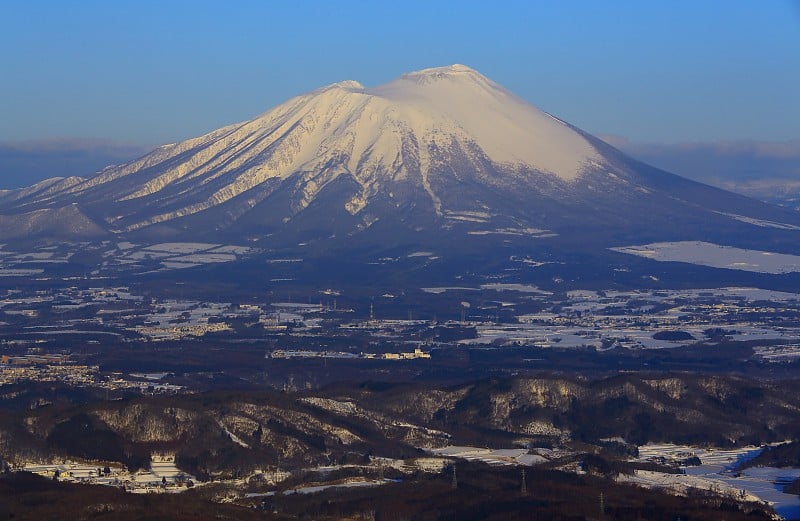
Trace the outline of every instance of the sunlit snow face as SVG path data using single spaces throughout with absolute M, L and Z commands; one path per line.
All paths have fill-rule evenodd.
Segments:
M 148 176 L 140 183 L 127 183 L 117 201 L 139 205 L 153 197 L 160 201 L 153 208 L 168 210 L 136 218 L 130 214 L 108 221 L 129 230 L 192 215 L 229 201 L 265 183 L 300 176 L 303 185 L 293 203 L 294 212 L 304 210 L 329 183 L 345 173 L 361 186 L 344 207 L 350 214 L 358 214 L 387 182 L 407 181 L 424 189 L 438 214 L 443 214 L 441 196 L 430 177 L 440 165 L 452 163 L 457 157 L 463 168 L 480 177 L 490 162 L 505 173 L 491 182 L 503 184 L 534 171 L 564 182 L 576 180 L 587 167 L 597 167 L 602 159 L 583 136 L 562 122 L 528 104 L 470 68 L 458 65 L 410 73 L 380 87 L 366 88 L 354 81 L 340 82 L 291 99 L 250 121 L 226 127 L 201 137 L 160 148 L 140 160 L 105 172 L 71 190 L 75 193 L 121 180 L 132 174 L 147 170 Z
M 534 169 L 552 174 L 563 180 L 576 179 L 587 165 L 600 159 L 598 154 L 584 138 L 562 122 L 526 103 L 486 77 L 463 65 L 454 65 L 407 74 L 387 84 L 363 92 L 381 98 L 401 111 L 414 111 L 408 117 L 413 133 L 419 137 L 441 134 L 462 134 L 473 142 L 494 162 L 515 165 L 523 164 Z

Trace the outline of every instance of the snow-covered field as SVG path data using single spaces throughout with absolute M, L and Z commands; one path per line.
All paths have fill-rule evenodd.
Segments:
M 757 357 L 769 362 L 792 362 L 800 358 L 800 345 L 796 344 L 782 344 L 784 345 L 766 346 L 758 346 L 754 347 L 754 352 Z
M 785 223 L 774 221 L 764 220 L 730 213 L 716 212 L 727 216 L 742 222 L 765 228 L 771 228 L 787 230 L 800 230 L 800 227 Z
M 552 293 L 541 289 L 535 286 L 527 284 L 505 283 L 493 283 L 489 284 L 481 284 L 481 290 L 493 290 L 501 292 L 504 291 L 510 291 L 543 295 L 552 295 Z
M 163 457 L 155 456 L 151 459 L 150 468 L 131 473 L 116 463 L 108 464 L 109 474 L 102 472 L 107 464 L 74 462 L 54 463 L 29 463 L 22 466 L 22 470 L 38 474 L 47 477 L 52 477 L 57 471 L 59 481 L 91 483 L 112 486 L 125 486 L 126 490 L 136 493 L 165 492 L 181 492 L 187 489 L 184 484 L 190 480 L 194 482 L 196 478 L 183 472 L 175 466 L 173 457 Z
M 661 457 L 669 459 L 681 459 L 691 456 L 698 456 L 703 464 L 685 468 L 686 475 L 666 474 L 639 470 L 634 477 L 622 477 L 623 480 L 650 487 L 660 487 L 680 493 L 691 487 L 715 491 L 741 499 L 758 500 L 770 503 L 780 515 L 788 519 L 800 518 L 800 497 L 782 492 L 783 486 L 788 482 L 800 476 L 800 468 L 790 468 L 754 467 L 737 472 L 732 469 L 737 463 L 756 456 L 762 449 L 758 447 L 745 447 L 728 450 L 699 448 L 666 444 L 654 444 L 639 447 L 639 460 L 645 461 Z
M 115 256 L 115 261 L 124 264 L 133 261 L 142 261 L 150 259 L 159 259 L 163 269 L 183 269 L 195 267 L 205 264 L 224 263 L 236 261 L 239 257 L 254 252 L 251 248 L 233 245 L 224 245 L 204 243 L 164 243 L 137 248 L 136 244 L 121 250 L 124 254 Z
M 194 481 L 196 478 L 187 474 L 176 467 L 174 462 L 174 458 L 162 458 L 154 457 L 151 461 L 149 470 L 140 470 L 132 476 L 132 481 L 139 485 L 132 490 L 135 492 L 148 492 L 151 488 L 160 486 L 166 480 L 167 483 L 173 483 L 177 481 L 181 481 L 180 477 L 183 477 L 182 481 L 190 480 Z M 180 491 L 183 489 L 179 489 L 175 491 Z
M 450 291 L 479 291 L 478 288 L 464 287 L 426 287 L 424 288 L 420 288 L 422 292 L 433 294 L 441 294 Z
M 694 333 L 697 338 L 682 341 L 660 340 L 653 338 L 653 331 L 639 328 L 609 328 L 601 330 L 589 329 L 580 326 L 570 327 L 534 324 L 497 325 L 493 324 L 478 324 L 476 328 L 479 338 L 460 340 L 461 344 L 489 344 L 500 341 L 507 343 L 519 342 L 523 344 L 539 347 L 552 347 L 567 348 L 590 347 L 601 348 L 604 338 L 613 338 L 622 339 L 625 344 L 640 348 L 655 349 L 672 348 L 694 342 L 702 337 L 701 328 L 683 328 Z
M 102 250 L 96 252 L 102 254 L 103 262 L 90 274 L 98 276 L 106 275 L 108 271 L 116 273 L 122 269 L 127 270 L 145 267 L 151 268 L 153 262 L 158 262 L 157 270 L 169 270 L 184 269 L 209 264 L 232 262 L 257 250 L 246 246 L 186 242 L 163 243 L 152 245 L 140 245 L 125 241 L 115 244 L 107 240 L 101 245 Z M 74 254 L 82 249 L 87 248 L 86 244 L 77 243 L 64 246 L 69 250 L 55 252 L 43 247 L 32 251 L 18 252 L 0 249 L 0 277 L 29 277 L 48 274 L 53 270 L 67 264 Z
M 479 288 L 473 287 L 460 287 L 456 286 L 450 287 L 426 287 L 420 288 L 421 291 L 433 294 L 439 294 L 451 291 L 467 291 L 474 292 L 484 290 L 488 290 L 500 292 L 515 292 L 542 295 L 552 295 L 552 293 L 541 289 L 533 285 L 528 284 L 510 283 L 489 283 L 485 284 L 481 284 Z
M 546 230 L 527 227 L 525 228 L 501 228 L 490 230 L 474 230 L 467 232 L 470 235 L 490 235 L 494 234 L 499 235 L 524 236 L 530 237 L 535 236 L 541 238 L 545 238 L 557 236 L 557 234 Z
M 739 248 L 698 241 L 684 241 L 680 242 L 664 242 L 643 245 L 609 248 L 614 251 L 652 259 L 658 261 L 681 262 L 719 268 L 731 269 L 762 273 L 777 274 L 800 272 L 800 256 L 764 251 L 743 249 Z
M 176 255 L 181 254 L 189 254 L 212 249 L 217 248 L 221 245 L 217 244 L 199 243 L 179 243 L 163 243 L 145 247 L 144 250 L 149 251 L 165 252 Z
M 0 268 L 0 277 L 13 277 L 30 276 L 39 275 L 45 272 L 43 269 L 30 269 L 8 268 Z
M 605 348 L 615 346 L 639 349 L 659 349 L 683 346 L 707 339 L 706 330 L 715 327 L 724 327 L 728 338 L 735 341 L 764 341 L 768 343 L 779 341 L 790 347 L 796 344 L 797 331 L 792 325 L 757 318 L 783 308 L 793 309 L 798 306 L 800 294 L 746 287 L 673 290 L 610 291 L 575 290 L 567 292 L 565 300 L 559 302 L 557 313 L 545 310 L 537 313 L 517 315 L 517 324 L 496 324 L 490 321 L 470 322 L 476 327 L 478 338 L 460 341 L 464 344 L 519 343 L 527 346 L 568 348 L 585 347 Z M 537 288 L 522 284 L 484 284 L 481 289 L 493 289 L 499 291 L 531 291 L 526 297 L 541 298 Z M 478 291 L 474 288 L 441 287 L 421 289 L 427 293 L 441 293 L 448 291 Z M 764 351 L 764 358 L 776 361 L 781 360 L 781 349 Z M 684 338 L 662 335 L 655 339 L 656 333 L 679 331 L 692 335 Z
M 464 446 L 448 446 L 442 448 L 430 450 L 431 454 L 444 457 L 464 459 L 471 461 L 480 461 L 495 466 L 526 465 L 532 465 L 547 461 L 546 457 L 536 454 L 528 454 L 528 449 L 494 449 Z

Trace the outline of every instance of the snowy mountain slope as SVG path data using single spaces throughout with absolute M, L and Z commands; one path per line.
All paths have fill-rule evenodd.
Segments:
M 448 159 L 448 151 L 462 155 L 475 172 L 486 171 L 485 164 L 503 165 L 519 175 L 538 171 L 566 181 L 575 179 L 586 166 L 601 159 L 589 144 L 566 125 L 520 100 L 470 68 L 458 65 L 407 74 L 386 85 L 369 90 L 352 81 L 338 83 L 292 99 L 251 121 L 227 127 L 176 145 L 167 145 L 132 163 L 105 170 L 97 176 L 62 190 L 59 203 L 75 200 L 93 203 L 111 198 L 127 208 L 146 207 L 148 211 L 108 217 L 113 227 L 130 230 L 196 213 L 227 202 L 271 180 L 300 176 L 304 184 L 294 206 L 297 211 L 305 208 L 324 186 L 340 175 L 349 174 L 361 187 L 345 205 L 350 214 L 358 213 L 386 181 L 409 181 L 423 187 L 438 210 L 440 201 L 427 176 Z M 49 198 L 19 194 L 27 205 L 47 203 Z
M 25 188 L 0 192 L 0 204 L 4 203 L 23 203 L 27 200 L 32 200 L 40 204 L 47 201 L 50 196 L 57 194 L 67 189 L 84 181 L 84 179 L 79 177 L 70 177 L 66 178 L 52 178 L 44 180 Z
M 460 245 L 457 237 L 525 241 L 554 237 L 582 244 L 586 238 L 616 246 L 643 238 L 650 240 L 752 240 L 753 222 L 766 221 L 787 225 L 773 239 L 784 245 L 798 242 L 785 234 L 800 224 L 797 215 L 663 172 L 635 161 L 600 140 L 524 102 L 488 78 L 461 64 L 408 73 L 382 86 L 367 88 L 354 81 L 339 82 L 291 99 L 249 121 L 224 127 L 197 138 L 161 147 L 134 162 L 105 169 L 94 177 L 50 180 L 26 189 L 0 193 L 0 213 L 21 222 L 47 211 L 76 206 L 77 212 L 64 212 L 63 219 L 75 218 L 73 225 L 20 227 L 55 236 L 70 228 L 87 229 L 87 221 L 103 225 L 109 234 L 207 239 L 224 236 L 228 240 L 269 239 L 270 244 L 295 244 L 312 240 L 385 243 L 393 241 L 452 241 Z
M 101 237 L 105 234 L 105 230 L 96 222 L 80 210 L 76 204 L 55 208 L 43 208 L 24 213 L 11 215 L 0 215 L 0 239 L 4 240 L 15 239 L 22 239 L 39 236 L 62 237 L 73 239 L 89 239 Z

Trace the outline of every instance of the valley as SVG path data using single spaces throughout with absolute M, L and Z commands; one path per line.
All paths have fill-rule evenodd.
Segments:
M 53 482 L 95 487 L 101 484 L 134 492 L 178 492 L 213 505 L 237 505 L 253 512 L 284 513 L 292 518 L 331 500 L 348 512 L 355 497 L 381 503 L 407 487 L 424 489 L 492 491 L 498 479 L 516 483 L 514 501 L 531 501 L 552 512 L 565 512 L 560 488 L 570 482 L 573 491 L 592 495 L 578 510 L 597 509 L 597 490 L 602 490 L 610 509 L 622 508 L 626 516 L 644 512 L 632 499 L 619 500 L 621 492 L 651 495 L 654 519 L 704 509 L 706 517 L 726 503 L 728 515 L 770 511 L 769 501 L 785 515 L 794 511 L 795 499 L 762 493 L 755 483 L 767 486 L 770 475 L 752 468 L 735 475 L 737 461 L 761 451 L 760 445 L 778 443 L 796 433 L 800 400 L 794 380 L 755 381 L 740 377 L 659 373 L 590 378 L 560 376 L 498 377 L 445 386 L 420 383 L 341 383 L 310 391 L 238 390 L 166 395 L 59 400 L 47 406 L 10 412 L 11 397 L 5 393 L 0 439 L 8 468 L 34 472 Z M 424 504 L 428 515 L 452 507 L 445 498 Z M 772 479 L 784 479 L 792 471 L 777 471 Z M 12 471 L 0 483 L 13 483 L 17 474 Z M 133 500 L 116 500 L 115 510 Z M 670 497 L 680 501 L 668 507 Z
M 91 497 L 98 486 L 138 493 L 179 493 L 178 501 L 205 502 L 208 513 L 231 507 L 240 514 L 295 519 L 305 515 L 393 517 L 376 503 L 402 493 L 428 498 L 417 516 L 460 509 L 447 499 L 454 467 L 463 484 L 503 482 L 515 507 L 567 512 L 560 486 L 602 488 L 606 505 L 620 516 L 649 514 L 654 519 L 700 508 L 709 517 L 723 505 L 751 516 L 774 509 L 791 519 L 796 502 L 791 495 L 765 492 L 773 481 L 792 474 L 783 471 L 734 479 L 729 462 L 702 475 L 674 453 L 696 454 L 703 463 L 717 461 L 712 454 L 748 454 L 795 437 L 800 425 L 800 396 L 794 392 L 799 358 L 800 296 L 790 291 L 741 286 L 709 288 L 559 289 L 559 284 L 493 276 L 437 286 L 394 287 L 377 296 L 352 287 L 305 283 L 297 277 L 271 277 L 261 288 L 219 285 L 219 294 L 192 282 L 212 266 L 179 268 L 186 278 L 158 288 L 159 273 L 52 278 L 6 277 L 0 306 L 0 454 L 10 470 L 6 485 L 32 472 L 59 486 L 53 493 Z M 254 252 L 220 245 L 174 244 L 154 248 L 133 246 L 122 251 L 162 251 L 177 256 L 221 249 L 246 258 Z M 650 489 L 654 504 L 665 505 L 661 515 L 635 506 L 627 487 Z M 123 495 L 108 503 L 108 516 L 136 510 L 136 500 Z M 279 260 L 276 270 L 296 270 L 299 263 Z M 44 511 L 19 506 L 15 515 L 39 515 Z M 484 508 L 495 509 L 502 501 L 496 490 Z M 527 493 L 519 495 L 521 469 L 529 480 Z M 597 497 L 581 507 L 576 511 L 597 512 Z M 42 256 L 28 254 L 23 262 L 39 262 Z

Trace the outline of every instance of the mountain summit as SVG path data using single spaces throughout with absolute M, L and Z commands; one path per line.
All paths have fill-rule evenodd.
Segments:
M 346 178 L 356 188 L 343 206 L 352 215 L 358 214 L 378 195 L 398 196 L 410 190 L 422 189 L 439 216 L 447 211 L 437 178 L 457 160 L 459 173 L 493 185 L 507 181 L 495 173 L 499 167 L 517 179 L 539 174 L 561 181 L 574 181 L 585 169 L 601 165 L 602 157 L 584 137 L 561 121 L 529 105 L 479 73 L 461 64 L 408 73 L 385 85 L 369 89 L 354 81 L 342 81 L 291 99 L 252 120 L 223 128 L 198 138 L 160 148 L 135 162 L 107 169 L 93 178 L 68 186 L 52 185 L 40 196 L 22 198 L 25 206 L 77 201 L 90 207 L 112 199 L 120 210 L 118 215 L 104 215 L 104 219 L 115 231 L 129 231 L 190 216 L 224 204 L 237 208 L 230 214 L 233 219 L 270 196 L 280 186 L 288 182 L 294 184 L 288 218 L 305 209 L 331 182 Z
M 392 250 L 402 244 L 412 247 L 448 245 L 450 253 L 505 248 L 520 254 L 561 245 L 576 251 L 590 247 L 603 249 L 648 240 L 699 240 L 752 246 L 767 236 L 774 246 L 797 244 L 794 228 L 800 224 L 796 214 L 669 174 L 633 160 L 602 141 L 525 102 L 485 76 L 462 64 L 407 73 L 384 85 L 368 88 L 355 81 L 342 81 L 290 99 L 251 120 L 231 125 L 183 142 L 163 146 L 133 162 L 108 168 L 89 178 L 53 179 L 25 189 L 0 193 L 0 238 L 31 237 L 69 238 L 120 237 L 141 241 L 170 239 L 256 243 L 267 248 L 290 250 L 300 244 L 321 253 Z M 753 224 L 766 222 L 782 225 L 758 229 Z

